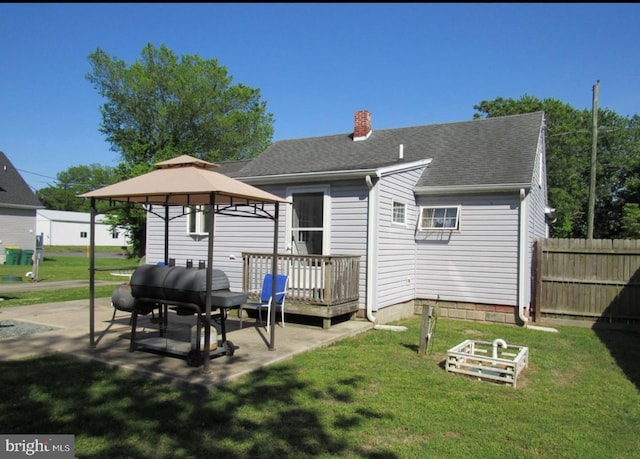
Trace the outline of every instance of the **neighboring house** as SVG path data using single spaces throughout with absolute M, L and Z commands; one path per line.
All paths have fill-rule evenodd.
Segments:
M 43 246 L 90 246 L 90 213 L 41 209 L 37 213 L 37 233 L 43 236 Z M 96 215 L 95 236 L 95 245 L 121 247 L 128 245 L 125 230 L 112 231 L 111 226 L 107 224 L 105 215 Z
M 36 211 L 43 207 L 39 200 L 4 153 L 0 151 L 0 263 L 6 263 L 6 247 L 18 247 L 22 250 L 31 250 L 35 252 L 36 246 Z
M 531 299 L 531 271 L 534 239 L 548 236 L 548 213 L 545 155 L 545 118 L 543 112 L 452 123 L 373 131 L 370 112 L 360 111 L 355 113 L 354 132 L 327 136 L 278 141 L 252 160 L 222 164 L 218 171 L 292 201 L 293 206 L 282 206 L 278 252 L 285 254 L 352 255 L 360 256 L 359 295 L 359 315 L 383 323 L 409 316 L 422 310 L 422 305 L 438 305 L 444 316 L 513 323 L 526 320 Z M 234 289 L 243 287 L 243 252 L 269 252 L 273 245 L 267 224 L 257 221 L 238 222 L 221 215 L 215 217 L 214 264 L 228 273 Z M 208 235 L 199 229 L 203 219 L 198 214 L 171 219 L 170 257 L 180 260 L 205 259 Z M 149 212 L 147 223 L 147 261 L 163 260 L 163 221 Z

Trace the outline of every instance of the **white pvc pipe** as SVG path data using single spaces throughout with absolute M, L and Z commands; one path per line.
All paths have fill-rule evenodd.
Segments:
M 503 339 L 497 338 L 499 339 L 494 340 L 492 346 L 492 356 L 495 360 L 498 356 L 497 355 L 497 347 L 499 346 L 505 349 L 507 348 L 507 344 L 505 340 Z
M 526 253 L 526 203 L 525 198 L 526 196 L 524 188 L 520 188 L 520 195 L 519 226 L 519 237 L 518 260 L 519 267 L 518 270 L 518 316 L 524 326 L 526 326 L 528 319 L 524 314 L 525 269 Z
M 375 249 L 374 243 L 375 219 L 375 191 L 371 176 L 367 175 L 365 179 L 368 189 L 368 214 L 367 237 L 367 252 L 366 285 L 366 316 L 369 321 L 375 323 L 377 319 L 373 315 L 373 284 L 374 255 Z
M 385 325 L 381 324 L 376 324 L 375 326 L 374 324 L 374 329 L 379 330 L 386 330 L 398 332 L 403 332 L 408 330 L 408 328 L 404 326 Z

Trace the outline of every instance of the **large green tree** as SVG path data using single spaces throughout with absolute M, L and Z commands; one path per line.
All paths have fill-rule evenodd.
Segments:
M 157 162 L 185 154 L 213 162 L 250 158 L 261 152 L 270 144 L 273 133 L 273 115 L 267 111 L 266 102 L 262 101 L 259 90 L 240 84 L 233 84 L 226 68 L 213 59 L 203 59 L 196 55 L 185 55 L 178 57 L 163 44 L 158 48 L 149 44 L 142 50 L 140 59 L 129 65 L 99 49 L 88 56 L 93 70 L 86 76 L 106 101 L 101 107 L 102 121 L 98 131 L 104 134 L 112 149 L 120 154 L 121 160 L 117 167 L 121 180 L 149 172 Z M 141 255 L 144 249 L 146 228 L 144 212 L 134 208 L 120 212 L 120 218 L 130 232 L 135 251 Z
M 504 116 L 544 110 L 546 117 L 546 143 L 548 192 L 550 205 L 556 208 L 558 217 L 550 226 L 551 237 L 566 237 L 583 238 L 587 236 L 588 207 L 590 182 L 592 139 L 592 110 L 576 109 L 560 101 L 550 98 L 542 100 L 526 95 L 517 100 L 500 98 L 490 101 L 484 101 L 473 107 L 478 111 L 473 118 Z M 637 116 L 630 118 L 621 116 L 610 110 L 599 109 L 596 187 L 594 221 L 594 238 L 633 237 L 634 204 L 638 204 L 638 193 L 633 194 L 634 180 L 638 175 L 638 166 L 640 155 L 640 124 Z M 623 219 L 626 211 L 627 220 Z
M 49 185 L 36 191 L 36 195 L 43 205 L 48 209 L 65 211 L 90 212 L 89 203 L 85 200 L 79 199 L 77 195 L 114 183 L 117 177 L 114 168 L 97 164 L 83 165 L 69 167 L 67 170 L 59 172 L 56 176 L 57 180 L 56 186 Z

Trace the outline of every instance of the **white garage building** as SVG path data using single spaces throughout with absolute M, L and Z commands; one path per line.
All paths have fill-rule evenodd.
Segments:
M 37 213 L 36 231 L 38 235 L 42 235 L 43 246 L 90 246 L 90 213 L 39 209 Z M 128 242 L 125 231 L 121 229 L 112 232 L 110 224 L 105 223 L 105 215 L 97 215 L 96 220 L 95 233 L 95 245 L 120 247 L 127 246 Z

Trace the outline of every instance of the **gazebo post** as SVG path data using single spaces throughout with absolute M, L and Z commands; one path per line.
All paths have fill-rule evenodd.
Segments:
M 215 217 L 214 206 L 216 195 L 214 191 L 210 196 L 210 202 L 207 207 L 207 211 L 210 215 L 208 233 L 209 231 L 208 242 L 206 276 L 205 318 L 204 331 L 204 356 L 203 371 L 205 374 L 210 372 L 210 339 L 211 318 L 212 300 L 211 296 L 212 290 L 213 259 L 214 241 Z M 196 343 L 200 343 L 200 337 L 196 337 Z
M 90 332 L 90 342 L 89 346 L 91 349 L 95 348 L 95 219 L 97 211 L 96 208 L 96 200 L 92 197 L 90 200 L 90 253 L 89 276 L 89 291 L 90 303 L 89 310 Z
M 270 317 L 267 319 L 271 322 L 270 331 L 270 341 L 269 350 L 274 351 L 276 350 L 275 345 L 275 327 L 276 309 L 275 305 L 277 290 L 276 284 L 277 282 L 277 273 L 278 237 L 278 227 L 279 205 L 276 201 L 274 204 L 274 223 L 273 246 L 272 269 L 272 296 L 271 300 Z
M 169 266 L 169 203 L 167 202 L 164 207 L 165 207 L 164 224 L 165 235 L 164 248 L 164 260 L 165 266 Z

